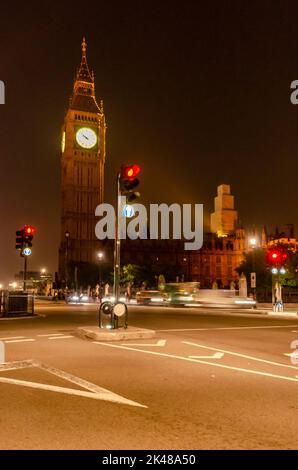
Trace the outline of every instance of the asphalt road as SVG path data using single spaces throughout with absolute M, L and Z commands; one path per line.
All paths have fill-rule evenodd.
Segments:
M 77 334 L 77 327 L 97 324 L 97 306 L 68 306 L 43 303 L 37 309 L 38 319 L 0 320 L 0 340 L 5 343 L 5 364 L 0 367 L 0 449 L 296 449 L 298 430 L 298 366 L 291 362 L 291 343 L 298 338 L 298 319 L 271 318 L 255 313 L 240 313 L 207 309 L 143 307 L 131 306 L 129 316 L 129 325 L 158 330 L 154 340 L 138 340 L 106 344 L 80 339 Z

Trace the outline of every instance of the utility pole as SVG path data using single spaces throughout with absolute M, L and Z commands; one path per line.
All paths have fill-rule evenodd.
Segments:
M 119 302 L 120 292 L 120 256 L 121 244 L 120 223 L 119 218 L 123 216 L 123 203 L 122 196 L 125 196 L 127 202 L 132 202 L 141 196 L 136 190 L 140 182 L 136 176 L 140 173 L 141 169 L 139 165 L 135 164 L 129 165 L 122 164 L 120 172 L 117 173 L 116 184 L 116 205 L 115 228 L 114 258 L 114 291 L 115 303 Z
M 24 264 L 23 281 L 23 291 L 26 292 L 26 288 L 27 274 L 27 257 L 26 255 L 22 255 L 24 258 Z
M 117 203 L 116 205 L 115 226 L 115 230 L 114 253 L 114 291 L 115 303 L 117 303 L 119 299 L 120 267 L 120 259 L 121 241 L 119 231 L 119 218 L 121 203 L 121 194 L 120 181 L 121 175 L 120 171 L 117 175 L 116 184 L 116 199 Z
M 66 292 L 68 289 L 68 261 L 69 245 L 69 241 L 70 233 L 71 232 L 67 231 L 65 233 L 66 242 L 65 251 L 65 286 Z

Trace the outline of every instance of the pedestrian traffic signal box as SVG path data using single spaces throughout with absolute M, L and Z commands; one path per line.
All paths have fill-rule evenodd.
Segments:
M 24 246 L 24 240 L 25 238 L 24 229 L 16 231 L 16 249 L 19 250 L 23 250 Z
M 126 196 L 128 202 L 131 202 L 140 197 L 140 193 L 135 189 L 139 186 L 140 182 L 137 176 L 141 170 L 140 166 L 136 164 L 130 165 L 122 165 L 121 169 L 120 178 L 120 190 L 122 195 Z

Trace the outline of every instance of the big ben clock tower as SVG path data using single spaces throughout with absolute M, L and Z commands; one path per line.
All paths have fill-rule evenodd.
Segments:
M 83 262 L 91 263 L 96 261 L 96 252 L 100 246 L 95 234 L 95 209 L 97 205 L 103 202 L 104 192 L 105 137 L 106 126 L 102 100 L 98 106 L 95 95 L 94 75 L 90 70 L 87 63 L 86 50 L 87 46 L 84 38 L 82 44 L 82 56 L 81 63 L 74 82 L 73 91 L 69 106 L 64 119 L 61 138 L 61 180 L 62 185 L 61 240 L 59 252 L 59 276 L 68 285 L 73 278 L 75 266 L 79 266 Z

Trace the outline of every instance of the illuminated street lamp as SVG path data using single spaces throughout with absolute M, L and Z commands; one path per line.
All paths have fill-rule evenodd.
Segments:
M 102 274 L 101 270 L 102 266 L 102 262 L 104 255 L 105 254 L 101 251 L 100 250 L 97 254 L 97 255 L 99 262 L 99 300 L 101 303 L 101 298 L 102 298 L 101 294 Z
M 249 239 L 249 245 L 251 248 L 255 248 L 257 244 L 257 239 L 253 237 Z

